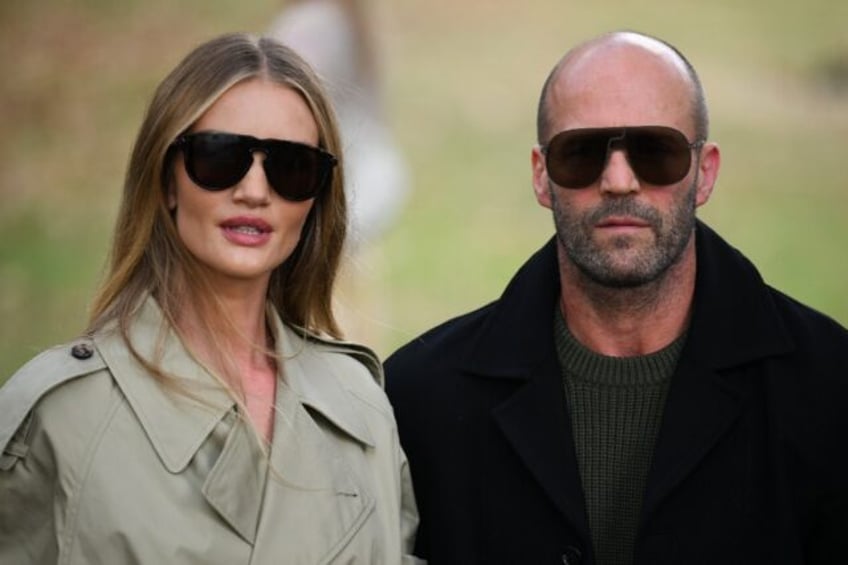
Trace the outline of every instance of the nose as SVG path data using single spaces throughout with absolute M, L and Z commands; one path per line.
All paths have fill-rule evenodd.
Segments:
M 234 201 L 243 203 L 251 207 L 267 205 L 270 201 L 272 188 L 269 183 L 263 166 L 263 162 L 265 158 L 265 154 L 256 150 L 253 154 L 253 161 L 250 168 L 243 178 L 236 184 L 232 194 Z
M 600 190 L 610 195 L 622 195 L 638 191 L 640 187 L 638 179 L 631 167 L 626 157 L 624 148 L 610 148 L 608 159 L 600 179 Z

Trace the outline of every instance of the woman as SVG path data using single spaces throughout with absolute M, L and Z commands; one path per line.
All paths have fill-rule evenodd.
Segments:
M 370 350 L 339 341 L 331 306 L 331 292 L 344 240 L 346 218 L 338 136 L 332 113 L 313 73 L 294 52 L 268 39 L 229 34 L 199 46 L 160 84 L 146 115 L 131 156 L 107 277 L 95 301 L 90 325 L 82 340 L 44 352 L 22 368 L 0 392 L 0 563 L 111 564 L 134 563 L 399 563 L 409 559 L 416 516 L 405 459 L 399 446 L 391 410 L 378 383 L 383 379 L 379 364 Z

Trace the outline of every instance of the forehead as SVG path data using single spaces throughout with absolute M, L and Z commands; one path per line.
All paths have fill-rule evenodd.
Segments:
M 564 60 L 549 93 L 548 113 L 552 131 L 585 127 L 602 127 L 652 125 L 663 125 L 676 128 L 689 135 L 695 134 L 692 114 L 693 86 L 683 63 L 668 47 L 656 42 L 638 38 L 610 41 L 596 45 L 590 45 L 576 52 Z
M 290 87 L 274 82 L 262 77 L 254 77 L 238 83 L 226 90 L 204 113 L 195 123 L 192 129 L 196 131 L 213 130 L 250 135 L 259 138 L 270 138 L 285 139 L 313 144 L 318 142 L 318 127 L 310 108 L 300 93 Z

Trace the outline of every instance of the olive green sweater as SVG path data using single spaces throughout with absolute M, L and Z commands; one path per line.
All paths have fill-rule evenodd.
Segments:
M 560 361 L 589 524 L 597 565 L 627 565 L 632 563 L 634 546 L 646 480 L 671 378 L 685 340 L 685 334 L 660 351 L 645 356 L 631 357 L 611 357 L 594 353 L 580 344 L 571 334 L 557 307 L 554 336 Z

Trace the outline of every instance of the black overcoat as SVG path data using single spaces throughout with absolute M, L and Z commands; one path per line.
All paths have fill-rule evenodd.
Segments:
M 636 565 L 749 564 L 848 564 L 848 332 L 837 323 L 767 286 L 751 263 L 700 221 L 696 229 L 697 273 L 693 312 L 688 337 L 672 382 L 646 486 L 633 558 Z M 594 564 L 594 559 L 563 384 L 553 339 L 553 318 L 559 287 L 555 240 L 551 240 L 520 269 L 499 300 L 429 331 L 394 353 L 386 362 L 388 393 L 396 412 L 402 443 L 410 462 L 421 518 L 416 551 L 433 564 Z

